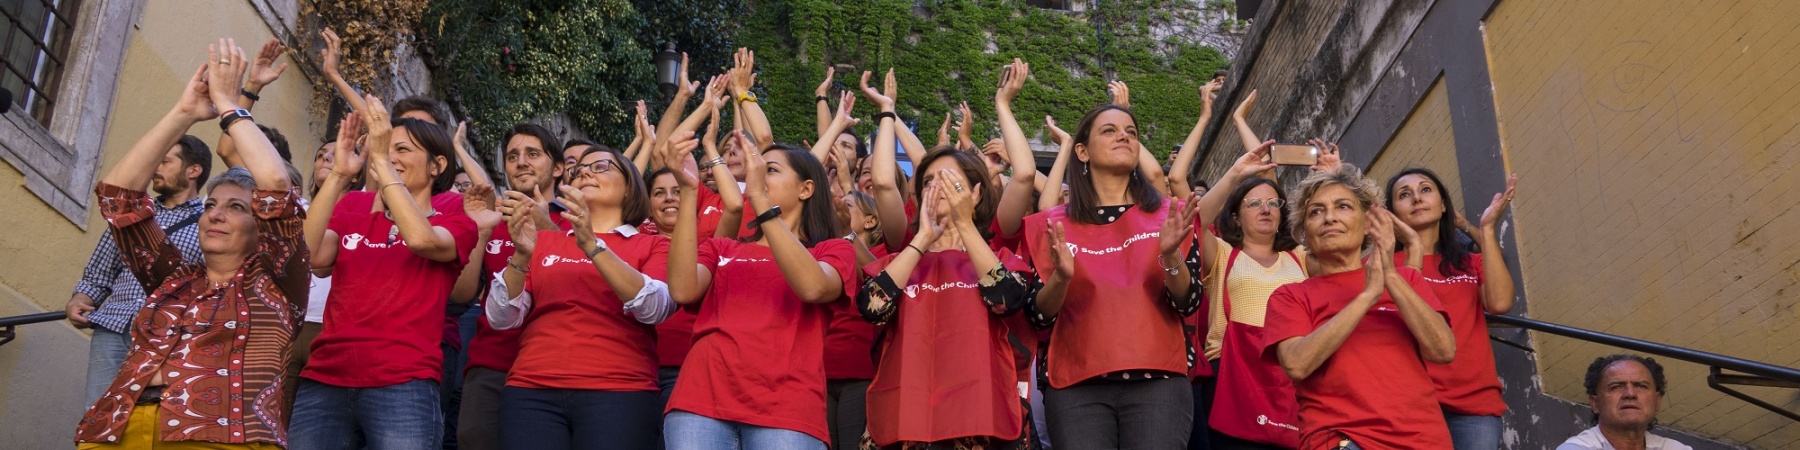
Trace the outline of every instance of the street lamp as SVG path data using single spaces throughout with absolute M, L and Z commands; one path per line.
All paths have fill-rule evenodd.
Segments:
M 654 58 L 654 63 L 657 69 L 657 78 L 659 82 L 659 86 L 665 99 L 672 97 L 677 87 L 681 56 L 676 50 L 675 42 L 666 42 L 663 50 L 656 54 Z

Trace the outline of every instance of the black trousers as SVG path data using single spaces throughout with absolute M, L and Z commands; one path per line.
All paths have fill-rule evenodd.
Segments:
M 659 391 L 607 391 L 521 388 L 509 386 L 501 390 L 499 439 L 503 448 L 540 450 L 605 449 L 636 450 L 654 448 L 661 433 L 661 396 Z
M 1116 380 L 1096 379 L 1083 382 L 1065 389 L 1046 389 L 1045 394 L 1045 408 L 1051 440 L 1057 448 L 1082 449 L 1161 450 L 1186 448 L 1195 417 L 1191 387 L 1186 377 L 1177 377 L 1140 380 Z

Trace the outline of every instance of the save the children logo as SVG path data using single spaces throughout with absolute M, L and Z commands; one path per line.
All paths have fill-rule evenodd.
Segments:
M 363 239 L 363 236 L 357 233 L 350 233 L 352 234 L 345 235 L 342 240 L 342 247 L 348 250 L 356 250 Z
M 921 288 L 932 292 L 941 292 L 946 290 L 959 288 L 964 289 L 977 289 L 978 285 L 964 282 L 951 282 L 935 285 L 909 285 L 903 289 L 908 298 L 917 298 L 918 293 Z
M 1269 420 L 1266 415 L 1259 415 L 1257 418 L 1258 425 L 1270 426 L 1275 427 L 1298 431 L 1297 427 L 1289 424 L 1285 424 Z
M 1072 251 L 1084 253 L 1092 255 L 1104 255 L 1119 252 L 1137 242 L 1149 239 L 1155 239 L 1159 237 L 1159 232 L 1146 232 L 1137 234 L 1126 239 L 1116 246 L 1098 249 L 1088 249 L 1077 245 L 1071 242 L 1066 244 Z
M 772 262 L 768 259 L 748 258 L 738 258 L 722 257 L 717 264 L 719 267 L 723 267 L 732 262 Z
M 513 245 L 510 241 L 499 239 L 493 239 L 488 242 L 486 253 L 491 254 L 499 254 L 503 247 L 512 247 Z
M 542 264 L 545 268 L 559 262 L 566 263 L 591 264 L 591 260 L 585 259 L 574 259 L 562 257 L 554 255 L 550 255 L 545 257 Z

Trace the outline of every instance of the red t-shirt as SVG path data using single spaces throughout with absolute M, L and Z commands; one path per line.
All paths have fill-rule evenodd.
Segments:
M 697 216 L 697 238 L 702 241 L 714 237 L 722 219 L 724 205 L 721 196 L 716 192 L 703 186 L 698 186 L 697 193 L 697 206 L 700 210 Z M 667 230 L 670 234 L 674 230 Z
M 613 391 L 658 391 L 654 327 L 624 312 L 624 302 L 580 248 L 570 231 L 540 231 L 532 257 L 532 271 L 526 275 L 525 289 L 533 295 L 533 305 L 522 326 L 520 352 L 507 381 L 508 386 L 545 389 L 567 389 Z M 666 279 L 668 238 L 640 233 L 627 238 L 617 231 L 597 235 L 619 259 L 653 279 Z
M 666 411 L 680 410 L 716 419 L 803 432 L 822 441 L 828 441 L 823 360 L 823 343 L 831 311 L 829 305 L 808 304 L 795 297 L 768 247 L 724 238 L 712 238 L 699 243 L 697 263 L 712 269 L 712 281 L 697 314 L 694 343 Z M 855 251 L 848 241 L 830 238 L 808 250 L 813 256 L 837 270 L 844 296 L 837 301 L 846 302 L 856 292 Z
M 510 371 L 519 352 L 519 339 L 522 332 L 522 327 L 505 330 L 497 330 L 492 328 L 485 314 L 477 318 L 477 330 L 469 345 L 467 368 L 480 367 L 504 373 Z M 490 277 L 503 270 L 515 251 L 507 223 L 502 223 L 493 230 L 488 242 L 484 244 L 482 263 L 485 274 Z M 552 213 L 549 218 L 561 229 L 566 231 L 570 226 L 568 221 L 559 214 Z
M 1464 415 L 1501 416 L 1508 409 L 1502 397 L 1502 388 L 1497 374 L 1492 347 L 1489 343 L 1485 309 L 1482 303 L 1481 284 L 1484 280 L 1482 269 L 1482 255 L 1472 253 L 1467 259 L 1467 273 L 1445 276 L 1440 271 L 1441 255 L 1424 255 L 1421 270 L 1422 276 L 1442 303 L 1457 343 L 1456 357 L 1451 364 L 1429 364 L 1427 368 L 1437 389 L 1440 402 L 1445 409 Z M 1396 255 L 1396 265 L 1403 265 L 1407 256 L 1403 251 Z
M 854 301 L 831 303 L 832 314 L 826 337 L 824 358 L 827 380 L 867 380 L 875 377 L 875 364 L 873 350 L 878 329 L 863 318 Z M 890 254 L 883 244 L 870 249 L 870 253 L 878 260 Z
M 340 235 L 332 287 L 324 314 L 327 324 L 311 346 L 312 355 L 301 376 L 337 387 L 365 388 L 389 386 L 416 379 L 441 380 L 442 372 L 441 326 L 444 306 L 478 235 L 476 224 L 462 213 L 459 199 L 455 208 L 449 207 L 450 201 L 432 201 L 438 213 L 428 219 L 432 226 L 446 228 L 455 240 L 456 261 L 436 262 L 414 255 L 399 236 L 390 244 L 387 237 L 394 224 L 381 212 L 370 212 L 376 195 L 370 192 L 347 192 L 333 210 L 328 229 Z
M 1417 344 L 1392 298 L 1384 293 L 1334 353 L 1306 379 L 1295 382 L 1302 450 L 1329 449 L 1343 434 L 1365 449 L 1447 449 L 1453 446 L 1435 392 Z M 1360 270 L 1312 277 L 1302 282 L 1280 286 L 1270 297 L 1263 332 L 1262 357 L 1271 364 L 1279 364 L 1276 345 L 1284 340 L 1308 335 L 1334 317 L 1360 293 L 1365 284 L 1365 271 Z M 1402 267 L 1397 270 L 1419 296 L 1436 311 L 1443 312 L 1442 305 L 1417 270 Z

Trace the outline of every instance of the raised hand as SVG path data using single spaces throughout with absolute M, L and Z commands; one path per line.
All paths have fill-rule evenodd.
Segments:
M 262 47 L 257 56 L 253 67 L 249 74 L 248 84 L 254 90 L 273 83 L 287 69 L 288 64 L 284 62 L 277 66 L 275 63 L 286 49 L 279 39 L 271 38 Z
M 756 76 L 754 72 L 754 52 L 746 48 L 739 48 L 733 57 L 734 67 L 728 73 L 730 80 L 730 88 L 734 94 L 741 96 L 749 92 L 754 84 Z
M 526 194 L 520 191 L 508 190 L 501 200 L 499 209 L 505 216 L 509 233 L 512 237 L 515 250 L 515 258 L 519 255 L 529 255 L 533 252 L 536 236 L 537 222 L 536 218 L 538 203 Z
M 354 179 L 362 173 L 364 168 L 364 157 L 358 147 L 359 140 L 362 136 L 362 130 L 363 122 L 359 114 L 353 111 L 346 114 L 339 127 L 338 137 L 335 142 L 333 172 L 345 179 Z
M 239 108 L 238 99 L 242 90 L 244 75 L 248 69 L 244 51 L 236 45 L 234 39 L 220 38 L 217 44 L 208 44 L 207 95 L 215 109 L 221 111 Z
M 453 141 L 453 148 L 456 153 L 460 155 L 470 155 L 468 150 L 466 121 L 458 122 Z
M 367 130 L 367 140 L 365 146 L 370 158 L 388 159 L 390 139 L 392 128 L 388 112 L 381 99 L 373 95 L 364 95 L 364 101 L 368 109 L 367 114 L 363 116 L 364 126 Z
M 826 75 L 823 81 L 819 84 L 815 90 L 815 97 L 823 97 L 828 94 L 834 78 L 835 73 L 835 69 L 833 66 L 827 65 Z
M 1239 176 L 1249 176 L 1276 168 L 1278 165 L 1269 160 L 1269 151 L 1276 141 L 1270 140 L 1261 144 L 1238 158 L 1228 170 L 1228 174 Z
M 1519 177 L 1517 173 L 1513 173 L 1508 177 L 1506 190 L 1501 193 L 1497 193 L 1484 212 L 1481 218 L 1481 227 L 1483 231 L 1495 231 L 1502 216 L 1506 213 L 1516 192 L 1516 188 Z
M 754 213 L 759 214 L 768 208 L 768 191 L 765 181 L 767 170 L 767 163 L 761 151 L 742 133 L 733 133 L 738 146 L 742 149 L 745 180 L 744 194 L 750 201 Z
M 1047 130 L 1053 143 L 1061 145 L 1069 141 L 1070 135 L 1065 131 L 1059 128 L 1053 116 L 1045 115 L 1045 121 Z
M 339 70 L 340 58 L 342 54 L 341 49 L 341 40 L 331 28 L 327 27 L 319 33 L 325 44 L 322 50 L 321 61 L 322 71 L 327 75 L 333 77 L 342 77 Z
M 950 212 L 940 211 L 938 199 L 940 194 L 941 184 L 934 181 L 921 192 L 922 197 L 919 201 L 918 219 L 919 223 L 911 244 L 917 246 L 921 250 L 926 249 L 944 236 L 947 228 L 945 217 Z
M 1049 265 L 1051 269 L 1051 276 L 1064 280 L 1071 279 L 1075 270 L 1075 256 L 1072 249 L 1067 245 L 1065 228 L 1061 222 L 1048 221 L 1044 232 L 1049 252 Z
M 1114 80 L 1109 83 L 1107 90 L 1112 99 L 1112 103 L 1125 108 L 1131 108 L 1129 87 L 1123 81 Z
M 172 109 L 172 113 L 190 121 L 196 122 L 214 119 L 218 117 L 220 113 L 210 98 L 209 67 L 214 62 L 210 61 L 199 66 L 182 91 L 176 103 Z
M 1191 239 L 1197 212 L 1198 197 L 1192 197 L 1188 202 L 1178 205 L 1172 201 L 1168 206 L 1169 210 L 1159 230 L 1159 249 L 1164 259 L 1174 257 L 1179 259 L 1182 255 L 1178 254 L 1181 244 Z
M 463 195 L 463 206 L 465 214 L 477 224 L 483 230 L 490 230 L 498 226 L 504 219 L 504 215 L 496 208 L 498 203 L 493 185 L 484 183 L 472 185 Z
M 698 185 L 699 181 L 694 173 L 689 172 L 682 164 L 676 162 L 681 160 L 682 156 L 691 153 L 701 142 L 695 139 L 692 132 L 682 132 L 671 136 L 670 140 L 662 151 L 662 157 L 667 164 L 681 189 L 691 189 Z M 710 135 L 715 128 L 709 128 L 708 140 Z
M 979 194 L 971 180 L 966 180 L 960 171 L 952 170 L 943 170 L 932 180 L 937 186 L 941 195 L 950 207 L 948 213 L 950 219 L 959 224 L 973 224 L 975 207 L 979 201 Z
M 935 147 L 941 147 L 950 143 L 949 131 L 952 125 L 952 113 L 948 111 L 945 114 L 945 118 L 938 131 L 938 138 Z
M 1307 143 L 1320 151 L 1315 164 L 1310 167 L 1311 171 L 1324 172 L 1334 172 L 1342 163 L 1342 158 L 1340 150 L 1336 143 L 1323 141 L 1322 139 L 1315 138 L 1309 140 Z
M 586 202 L 586 194 L 581 190 L 569 185 L 560 185 L 558 189 L 566 200 L 562 203 L 567 209 L 560 215 L 566 220 L 570 221 L 572 233 L 576 239 L 578 247 L 584 251 L 594 248 L 596 236 L 592 230 L 591 219 Z
M 998 86 L 995 96 L 996 102 L 1011 104 L 1022 89 L 1024 83 L 1029 76 L 1029 65 L 1016 57 L 1012 63 L 1007 65 L 1002 68 Z
M 877 92 L 867 84 L 873 72 L 866 71 L 863 72 L 859 86 L 861 92 L 882 111 L 894 111 L 895 101 L 893 97 L 895 88 L 892 69 L 890 69 L 885 76 L 884 85 L 884 92 Z
M 680 67 L 678 71 L 679 77 L 676 84 L 678 88 L 678 95 L 684 97 L 691 97 L 699 88 L 699 81 L 690 81 L 689 74 L 689 58 L 686 52 L 682 52 L 682 59 Z
M 1241 122 L 1247 121 L 1246 117 L 1253 107 L 1257 97 L 1257 90 L 1252 90 L 1234 111 L 1233 116 L 1234 120 Z
M 860 124 L 860 119 L 856 118 L 853 113 L 853 109 L 855 105 L 855 94 L 848 92 L 841 92 L 837 112 L 833 119 L 832 127 L 841 130 L 846 130 Z M 889 103 L 891 109 L 891 99 Z M 827 138 L 822 136 L 821 139 Z
M 715 114 L 728 103 L 730 98 L 726 95 L 729 83 L 728 74 L 715 75 L 709 82 L 705 92 L 707 96 L 703 104 L 713 110 Z
M 962 116 L 961 120 L 958 124 L 958 147 L 964 149 L 973 150 L 975 146 L 972 139 L 973 119 L 973 112 L 965 101 L 958 106 Z
M 1222 89 L 1222 83 L 1215 80 L 1208 82 L 1200 87 L 1199 94 L 1203 102 L 1207 107 L 1206 109 L 1211 110 L 1210 106 L 1216 101 L 1218 92 Z
M 1392 212 L 1381 206 L 1374 206 L 1369 213 L 1370 223 L 1365 238 L 1371 241 L 1372 257 L 1391 265 L 1395 250 L 1396 237 L 1395 232 L 1396 224 L 1400 221 Z

